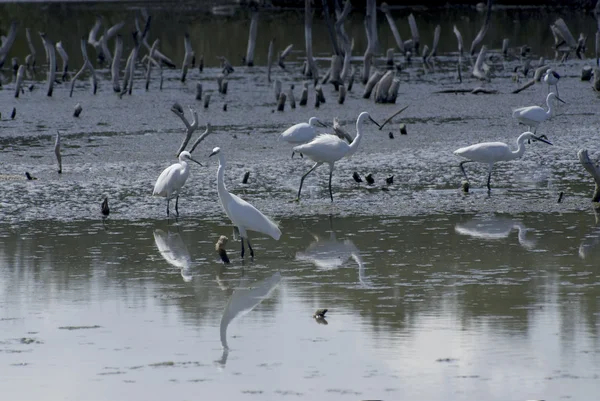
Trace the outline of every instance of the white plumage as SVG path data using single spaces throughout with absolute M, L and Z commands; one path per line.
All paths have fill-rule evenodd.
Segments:
M 540 123 L 552 117 L 553 113 L 553 98 L 562 101 L 554 92 L 548 94 L 546 102 L 548 109 L 547 111 L 538 106 L 530 106 L 514 109 L 512 116 L 521 123 L 528 126 L 530 130 L 534 127 L 534 133 Z
M 224 182 L 224 172 L 226 165 L 224 156 L 219 147 L 215 147 L 209 157 L 215 155 L 219 155 L 219 165 L 217 173 L 217 187 L 220 202 L 225 212 L 234 225 L 238 228 L 240 234 L 242 247 L 241 256 L 244 257 L 244 238 L 247 240 L 252 258 L 254 254 L 248 237 L 247 230 L 259 232 L 270 236 L 278 241 L 282 233 L 277 225 L 252 205 L 239 197 L 227 191 Z
M 550 87 L 553 86 L 556 88 L 556 93 L 558 97 L 558 89 L 557 84 L 560 78 L 560 75 L 551 69 L 548 69 L 543 77 L 543 81 L 548 85 L 548 91 L 550 91 Z
M 170 200 L 174 197 L 176 197 L 176 212 L 178 216 L 178 202 L 179 194 L 189 175 L 190 170 L 186 160 L 192 161 L 200 165 L 202 165 L 199 162 L 192 158 L 190 152 L 184 151 L 179 154 L 179 163 L 175 163 L 162 171 L 155 184 L 153 192 L 153 196 L 167 197 L 167 215 L 169 215 L 169 206 Z
M 301 144 L 309 142 L 313 140 L 317 136 L 317 132 L 316 125 L 319 124 L 325 126 L 324 124 L 319 121 L 316 117 L 311 117 L 308 123 L 299 123 L 292 126 L 287 129 L 278 137 L 278 141 L 284 141 L 288 143 L 295 144 Z M 293 158 L 294 153 L 293 151 L 292 156 Z
M 463 161 L 459 165 L 464 176 L 468 181 L 463 165 L 469 162 L 474 162 L 487 163 L 489 167 L 487 186 L 490 191 L 490 184 L 491 174 L 494 163 L 502 161 L 507 161 L 516 159 L 521 157 L 525 150 L 524 144 L 526 140 L 531 139 L 540 141 L 552 145 L 549 141 L 537 136 L 530 132 L 525 132 L 520 135 L 517 140 L 517 150 L 513 152 L 506 143 L 500 142 L 487 142 L 476 144 L 461 148 L 455 151 L 454 154 L 469 160 Z
M 297 199 L 299 201 L 304 179 L 315 169 L 323 163 L 328 163 L 330 167 L 329 182 L 329 189 L 331 201 L 333 201 L 331 185 L 332 175 L 334 167 L 334 163 L 345 156 L 354 154 L 358 148 L 361 140 L 361 128 L 364 121 L 369 119 L 379 126 L 370 116 L 368 112 L 362 112 L 357 119 L 356 126 L 357 134 L 350 145 L 335 135 L 327 134 L 322 134 L 316 137 L 315 139 L 308 143 L 294 147 L 294 151 L 305 155 L 316 163 L 313 166 L 307 173 L 302 176 L 300 186 L 298 192 Z

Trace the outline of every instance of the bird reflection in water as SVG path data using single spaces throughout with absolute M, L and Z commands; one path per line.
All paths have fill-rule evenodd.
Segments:
M 179 233 L 170 231 L 166 232 L 160 229 L 154 229 L 154 235 L 155 243 L 161 255 L 167 263 L 179 269 L 182 277 L 185 282 L 188 282 L 192 280 L 191 269 L 191 258 L 186 246 Z
M 530 230 L 520 222 L 508 217 L 495 216 L 487 219 L 480 219 L 476 218 L 466 222 L 456 224 L 455 229 L 458 234 L 489 240 L 494 240 L 507 238 L 514 229 L 518 230 L 518 240 L 520 245 L 526 249 L 531 250 L 535 248 L 536 242 L 534 239 L 527 239 L 526 234 Z
M 358 279 L 361 286 L 370 287 L 371 283 L 365 276 L 365 266 L 359 250 L 351 240 L 337 240 L 336 235 L 333 229 L 332 217 L 329 215 L 330 229 L 330 234 L 329 239 L 324 239 L 312 233 L 315 240 L 302 252 L 297 252 L 295 260 L 312 262 L 318 269 L 325 270 L 333 270 L 342 267 L 351 257 L 358 265 Z
M 227 340 L 227 329 L 231 322 L 253 310 L 256 307 L 264 300 L 270 296 L 281 280 L 281 276 L 278 271 L 271 276 L 262 280 L 257 282 L 249 283 L 247 278 L 243 275 L 238 286 L 232 293 L 223 313 L 220 324 L 220 340 L 222 345 L 223 351 L 221 359 L 216 361 L 217 364 L 224 368 L 226 364 L 229 352 L 229 348 Z
M 595 247 L 596 248 L 600 243 L 600 215 L 598 210 L 594 208 L 595 220 L 595 224 L 590 233 L 585 236 L 580 244 L 578 254 L 581 259 L 585 259 L 589 257 Z

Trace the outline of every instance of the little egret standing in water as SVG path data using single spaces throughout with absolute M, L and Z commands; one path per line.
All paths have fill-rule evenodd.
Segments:
M 282 140 L 289 143 L 294 144 L 303 144 L 311 141 L 317 136 L 316 125 L 317 123 L 324 127 L 328 127 L 322 123 L 315 117 L 311 117 L 308 123 L 299 123 L 292 126 L 285 130 L 278 138 L 278 140 Z M 293 152 L 291 157 L 293 157 L 295 152 Z
M 174 197 L 176 197 L 176 203 L 175 207 L 177 216 L 178 214 L 178 201 L 180 189 L 183 187 L 189 175 L 190 170 L 187 161 L 192 161 L 200 165 L 200 163 L 191 157 L 190 153 L 186 151 L 182 151 L 179 155 L 179 163 L 175 163 L 164 170 L 160 175 L 155 184 L 153 192 L 153 196 L 167 197 L 167 217 L 169 214 L 169 208 L 170 200 Z
M 328 163 L 330 168 L 329 181 L 329 190 L 332 203 L 333 199 L 331 184 L 332 176 L 335 162 L 341 159 L 345 156 L 354 154 L 358 148 L 362 136 L 362 125 L 367 118 L 379 126 L 375 120 L 371 118 L 368 112 L 362 112 L 357 119 L 356 126 L 357 134 L 350 145 L 335 135 L 327 134 L 322 134 L 316 137 L 315 139 L 308 143 L 294 147 L 294 151 L 305 155 L 315 162 L 312 168 L 302 176 L 297 196 L 299 201 L 304 180 L 311 172 L 324 163 Z
M 453 153 L 469 160 L 462 161 L 459 165 L 464 176 L 468 181 L 463 165 L 466 163 L 473 162 L 487 163 L 489 167 L 487 186 L 489 192 L 491 190 L 490 183 L 492 170 L 494 163 L 502 161 L 510 161 L 521 157 L 525 150 L 524 144 L 526 140 L 531 139 L 540 141 L 552 145 L 549 141 L 537 136 L 530 132 L 525 132 L 520 135 L 517 140 L 517 150 L 512 152 L 507 144 L 500 142 L 486 142 L 472 145 L 458 149 Z
M 566 103 L 553 92 L 548 94 L 546 102 L 548 107 L 548 112 L 541 107 L 537 106 L 530 106 L 518 108 L 514 110 L 512 116 L 521 123 L 528 126 L 530 130 L 533 128 L 535 133 L 538 125 L 542 122 L 552 117 L 553 113 L 553 104 L 552 100 L 556 99 L 564 103 Z
M 217 173 L 217 188 L 220 202 L 226 214 L 232 222 L 234 226 L 238 228 L 241 239 L 241 257 L 243 258 L 245 250 L 244 247 L 244 239 L 246 239 L 251 256 L 253 259 L 254 253 L 248 237 L 247 230 L 259 232 L 270 236 L 278 241 L 282 233 L 277 225 L 252 205 L 235 195 L 227 191 L 224 182 L 224 172 L 226 165 L 225 158 L 219 147 L 215 147 L 209 157 L 218 155 L 219 159 L 219 165 Z

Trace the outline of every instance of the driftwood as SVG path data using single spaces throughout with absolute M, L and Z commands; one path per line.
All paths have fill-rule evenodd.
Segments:
M 434 92 L 432 93 L 441 94 L 456 94 L 461 93 L 482 94 L 496 94 L 499 92 L 496 90 L 491 90 L 485 89 L 481 87 L 477 87 L 473 89 L 447 89 Z M 515 93 L 519 93 L 517 92 L 512 92 Z
M 76 80 L 85 72 L 85 70 L 89 69 L 91 73 L 93 84 L 93 93 L 96 94 L 97 88 L 97 80 L 95 70 L 89 60 L 87 52 L 87 39 L 84 37 L 82 37 L 81 42 L 81 47 L 83 59 L 83 65 L 73 78 L 71 82 L 70 97 L 72 97 L 73 92 Z
M 600 202 L 600 166 L 593 163 L 590 159 L 588 153 L 587 149 L 580 149 L 578 152 L 578 157 L 580 162 L 584 168 L 593 178 L 595 182 L 595 188 L 594 193 L 592 198 L 592 202 Z
M 181 145 L 176 154 L 176 157 L 179 157 L 179 155 L 185 148 L 190 140 L 193 133 L 198 127 L 198 117 L 197 112 L 189 108 L 192 114 L 193 118 L 193 122 L 191 124 L 186 118 L 182 107 L 179 103 L 175 103 L 171 108 L 171 111 L 175 114 L 181 119 L 184 124 L 186 128 L 186 135 Z
M 478 44 L 482 41 L 489 27 L 491 15 L 491 11 L 493 0 L 487 0 L 487 6 L 486 13 L 484 19 L 484 23 L 471 45 L 470 54 L 472 57 L 475 53 L 475 49 Z

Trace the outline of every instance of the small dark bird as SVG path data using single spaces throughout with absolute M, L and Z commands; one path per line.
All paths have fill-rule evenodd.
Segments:
M 101 207 L 101 211 L 104 216 L 108 216 L 110 213 L 110 211 L 108 203 L 108 199 L 106 196 L 104 200 L 102 203 Z
M 394 136 L 392 132 L 390 130 L 389 135 L 389 139 L 394 139 Z
M 242 182 L 243 184 L 247 184 L 250 174 L 250 172 L 248 171 L 244 174 Z
M 313 316 L 316 319 L 324 319 L 325 317 L 326 312 L 327 314 L 328 309 L 318 309 Z
M 11 119 L 14 119 L 16 115 L 16 109 L 14 106 L 11 114 Z
M 358 183 L 363 182 L 362 178 L 360 176 L 357 172 L 354 172 L 353 175 L 353 179 Z
M 374 178 L 373 178 L 371 173 L 369 173 L 365 178 L 368 184 L 370 185 L 374 184 L 375 181 Z
M 462 184 L 462 188 L 463 192 L 468 193 L 470 188 L 470 185 L 468 181 L 463 181 Z
M 400 124 L 399 128 L 401 135 L 407 135 L 407 131 L 406 126 L 405 124 Z
M 391 185 L 393 184 L 393 180 L 394 176 L 393 175 L 387 178 L 386 179 L 386 183 L 387 185 Z

